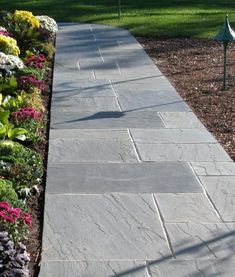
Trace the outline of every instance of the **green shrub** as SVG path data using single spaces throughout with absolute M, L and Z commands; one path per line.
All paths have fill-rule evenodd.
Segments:
M 12 181 L 14 188 L 20 197 L 26 197 L 34 189 L 35 189 L 40 182 L 43 174 L 43 166 L 42 159 L 40 155 L 34 151 L 25 147 L 19 143 L 6 140 L 0 142 L 0 175 L 5 177 Z

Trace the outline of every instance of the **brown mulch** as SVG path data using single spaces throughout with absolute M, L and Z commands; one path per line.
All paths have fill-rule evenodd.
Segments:
M 222 44 L 211 40 L 187 39 L 166 39 L 138 38 L 139 41 L 162 72 L 174 86 L 178 92 L 188 104 L 210 132 L 214 135 L 235 162 L 235 44 L 229 44 L 228 53 L 228 70 L 227 87 L 225 91 L 222 90 L 223 82 L 223 49 Z

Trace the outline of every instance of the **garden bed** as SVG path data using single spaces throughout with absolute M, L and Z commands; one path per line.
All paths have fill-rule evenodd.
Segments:
M 169 79 L 179 93 L 206 127 L 216 138 L 235 162 L 235 44 L 230 44 L 228 50 L 228 75 L 227 88 L 224 92 L 222 89 L 223 83 L 223 48 L 221 44 L 211 40 L 197 39 L 158 39 L 138 38 L 139 41 L 165 76 Z
M 35 16 L 29 11 L 17 11 L 13 13 L 2 12 L 0 20 L 0 242 L 1 246 L 0 253 L 0 276 L 14 276 L 25 277 L 38 275 L 38 264 L 40 260 L 44 193 L 47 158 L 50 101 L 51 95 L 52 73 L 55 33 L 57 29 L 56 21 L 46 16 Z

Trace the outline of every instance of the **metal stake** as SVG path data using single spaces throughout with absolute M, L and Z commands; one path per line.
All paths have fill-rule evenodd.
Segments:
M 121 0 L 118 0 L 118 18 L 120 21 L 121 15 Z

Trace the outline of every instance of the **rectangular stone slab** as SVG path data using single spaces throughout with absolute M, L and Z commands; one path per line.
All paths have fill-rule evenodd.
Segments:
M 97 139 L 70 139 L 51 139 L 49 149 L 48 163 L 67 163 L 90 162 L 128 162 L 137 162 L 138 160 L 134 147 L 131 141 L 118 139 L 109 139 L 105 140 Z
M 159 144 L 143 144 L 137 143 L 137 148 L 143 161 L 183 161 L 194 162 L 194 161 L 198 162 L 217 161 L 231 161 L 231 159 L 222 147 L 218 144 Z
M 207 130 L 203 129 L 170 129 L 164 128 L 166 129 L 150 129 L 152 130 L 144 129 L 130 129 L 131 135 L 132 133 L 133 138 L 136 143 L 146 144 L 151 143 L 149 144 L 162 143 L 216 143 L 216 140 Z
M 66 261 L 113 260 L 134 260 L 157 259 L 171 256 L 152 197 L 149 195 L 121 195 L 115 194 L 109 195 L 46 195 L 44 226 L 43 247 L 43 251 L 42 255 L 45 262 L 56 260 Z
M 150 262 L 150 269 L 151 277 L 168 277 L 185 276 L 183 277 L 190 276 L 196 277 L 209 276 L 217 276 L 230 277 L 234 275 L 235 269 L 235 257 L 230 257 L 226 259 L 221 259 L 199 260 L 169 260 L 160 262 L 156 261 Z
M 208 259 L 227 258 L 234 257 L 235 253 L 235 242 L 234 238 L 235 232 L 235 223 L 231 223 L 227 224 L 223 223 L 210 223 L 205 224 L 187 223 L 166 223 L 165 225 L 170 238 L 174 253 L 177 259 Z
M 165 123 L 167 128 L 205 128 L 204 126 L 199 120 L 193 112 L 160 112 L 160 114 L 163 119 Z
M 138 110 L 161 111 L 192 111 L 188 106 L 178 94 L 176 91 L 172 91 L 171 86 L 168 92 L 167 88 L 163 91 L 159 92 L 153 91 L 145 92 L 137 91 L 131 92 L 123 90 L 117 93 L 119 101 L 121 106 L 124 111 L 134 110 Z
M 61 261 L 52 261 L 48 262 L 43 262 L 41 266 L 40 273 L 39 277 L 73 277 L 77 276 L 88 277 L 114 277 L 123 274 L 131 275 L 133 277 L 149 277 L 146 266 L 144 261 L 88 261 L 84 262 L 68 261 L 65 262 Z
M 146 112 L 142 111 L 140 112 L 132 112 L 128 113 L 118 112 L 102 112 L 92 113 L 58 112 L 53 112 L 51 115 L 51 128 L 58 129 L 97 129 L 130 128 L 164 128 L 165 126 L 163 122 L 159 116 L 156 112 Z
M 164 222 L 173 222 L 177 223 L 184 222 L 194 222 L 198 223 L 209 222 L 221 222 L 220 218 L 217 216 L 215 211 L 210 204 L 204 193 L 164 193 L 160 194 L 155 195 L 157 201 L 164 220 Z
M 152 193 L 156 192 L 160 193 L 165 192 L 170 193 L 183 193 L 202 192 L 202 188 L 187 164 L 183 163 L 160 162 L 158 163 L 146 163 L 124 164 L 80 164 L 66 165 L 54 164 L 48 167 L 47 174 L 47 193 L 96 193 L 108 193 L 112 192 L 135 193 Z
M 220 215 L 224 221 L 235 221 L 235 176 L 200 176 L 200 179 L 202 183 L 220 214 Z
M 195 172 L 198 176 L 211 176 L 209 175 L 220 176 L 224 175 L 227 176 L 235 176 L 235 163 L 231 161 L 232 162 L 209 162 L 205 163 L 201 162 L 195 162 L 191 163 L 192 166 Z
M 52 110 L 51 112 L 57 111 L 62 112 L 89 112 L 110 111 L 120 111 L 119 105 L 118 105 L 116 97 L 87 97 L 89 98 L 81 97 L 70 97 L 68 98 L 59 99 L 57 98 L 52 99 L 52 104 L 51 108 Z

